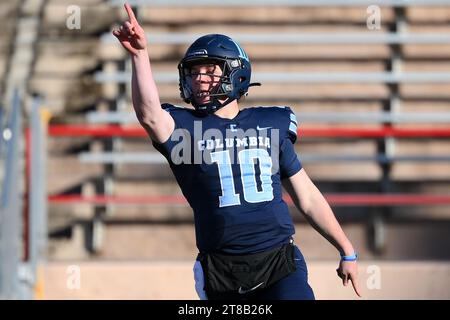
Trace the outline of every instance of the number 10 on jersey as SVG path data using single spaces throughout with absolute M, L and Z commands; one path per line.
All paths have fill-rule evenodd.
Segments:
M 272 174 L 272 160 L 266 149 L 245 149 L 238 152 L 238 158 L 240 170 L 240 174 L 243 190 L 243 196 L 245 200 L 250 203 L 256 203 L 265 201 L 269 201 L 273 199 Z M 219 198 L 219 206 L 222 207 L 237 205 L 241 204 L 239 192 L 237 194 L 232 169 L 230 154 L 229 150 L 224 151 L 211 152 L 211 162 L 217 163 L 222 194 Z M 259 176 L 261 183 L 261 191 L 257 187 L 257 173 L 255 169 L 255 163 L 259 163 Z

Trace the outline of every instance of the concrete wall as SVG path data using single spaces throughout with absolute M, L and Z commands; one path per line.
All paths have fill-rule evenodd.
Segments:
M 42 281 L 39 290 L 39 298 L 50 299 L 142 299 L 159 300 L 198 299 L 195 292 L 192 270 L 193 261 L 128 262 L 89 262 L 74 261 L 70 262 L 51 262 L 43 266 L 41 276 Z M 364 299 L 450 299 L 450 262 L 384 262 L 375 260 L 361 262 L 359 267 L 360 279 L 360 285 Z M 308 263 L 310 283 L 318 299 L 357 299 L 351 287 L 344 287 L 341 280 L 336 276 L 337 261 L 312 261 Z M 80 276 L 77 283 L 76 275 Z

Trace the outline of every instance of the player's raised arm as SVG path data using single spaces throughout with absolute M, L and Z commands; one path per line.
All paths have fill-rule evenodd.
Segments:
M 170 114 L 162 109 L 157 88 L 153 76 L 147 49 L 147 41 L 145 33 L 143 29 L 139 24 L 130 5 L 126 3 L 124 6 L 128 16 L 128 20 L 123 23 L 120 28 L 112 32 L 117 38 L 121 44 L 130 54 L 132 62 L 132 97 L 134 110 L 139 121 L 146 130 L 151 138 L 157 142 L 165 142 L 170 136 L 174 129 L 174 121 Z

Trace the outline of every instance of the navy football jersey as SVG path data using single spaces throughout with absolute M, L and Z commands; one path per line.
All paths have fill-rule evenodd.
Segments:
M 166 142 L 161 144 L 153 142 L 154 147 L 165 156 L 183 193 L 194 212 L 197 246 L 200 252 L 218 251 L 231 254 L 253 253 L 263 251 L 288 241 L 295 231 L 293 223 L 286 204 L 282 198 L 282 190 L 281 179 L 289 177 L 301 170 L 301 164 L 293 148 L 297 137 L 297 122 L 294 114 L 289 107 L 254 107 L 241 110 L 234 119 L 223 119 L 214 114 L 204 115 L 190 109 L 163 104 L 163 108 L 174 118 L 175 130 Z

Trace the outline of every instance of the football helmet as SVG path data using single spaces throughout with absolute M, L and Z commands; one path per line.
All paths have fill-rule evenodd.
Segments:
M 199 38 L 190 45 L 185 54 L 178 65 L 179 75 L 179 85 L 181 98 L 187 103 L 192 104 L 196 110 L 208 113 L 213 113 L 231 102 L 247 93 L 249 87 L 255 85 L 261 85 L 257 83 L 250 84 L 251 72 L 251 65 L 248 56 L 241 46 L 234 41 L 229 36 L 218 34 L 209 34 Z M 206 74 L 212 77 L 219 77 L 219 84 L 208 93 L 209 97 L 209 102 L 202 104 L 198 103 L 195 98 L 192 85 L 192 67 L 196 65 L 204 65 L 211 64 L 219 65 L 222 70 L 222 75 Z

